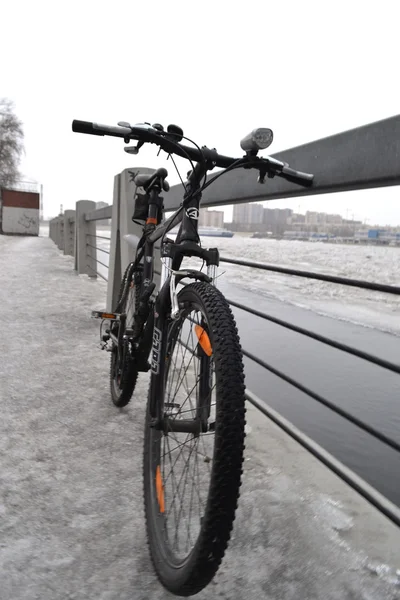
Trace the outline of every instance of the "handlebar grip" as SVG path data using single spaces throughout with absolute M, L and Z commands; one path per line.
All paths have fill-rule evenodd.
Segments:
M 79 120 L 73 120 L 72 125 L 72 130 L 73 132 L 77 132 L 85 134 L 89 134 L 93 135 L 104 136 L 104 135 L 105 134 L 98 130 L 94 129 L 93 124 L 92 122 L 88 122 Z
M 294 183 L 306 186 L 311 186 L 314 178 L 313 174 L 306 173 L 293 169 L 290 167 L 285 165 L 281 170 L 280 175 L 285 178 L 285 179 Z

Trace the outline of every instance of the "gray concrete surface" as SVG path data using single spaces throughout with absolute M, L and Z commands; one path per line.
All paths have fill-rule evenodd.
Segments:
M 142 376 L 134 401 L 124 410 L 114 409 L 108 395 L 108 355 L 97 350 L 98 326 L 89 317 L 91 308 L 100 308 L 106 300 L 106 284 L 74 273 L 72 257 L 63 256 L 50 239 L 0 237 L 0 324 L 3 335 L 3 350 L 0 362 L 1 427 L 0 446 L 0 600 L 152 600 L 173 598 L 158 584 L 152 569 L 145 540 L 142 503 L 141 452 L 147 376 Z M 233 538 L 221 568 L 213 583 L 195 598 L 242 600 L 391 600 L 400 599 L 400 534 L 398 529 L 253 408 L 249 408 L 244 482 Z

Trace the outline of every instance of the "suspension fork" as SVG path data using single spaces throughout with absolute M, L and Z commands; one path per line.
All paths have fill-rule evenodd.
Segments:
M 157 297 L 154 308 L 154 314 L 152 344 L 150 360 L 151 366 L 151 385 L 150 408 L 150 416 L 153 426 L 157 423 L 161 423 L 163 418 L 163 405 L 160 399 L 164 398 L 165 377 L 166 361 L 162 359 L 166 356 L 167 346 L 168 328 L 169 324 L 168 319 L 168 315 L 170 308 L 169 279 L 167 279 L 163 284 Z

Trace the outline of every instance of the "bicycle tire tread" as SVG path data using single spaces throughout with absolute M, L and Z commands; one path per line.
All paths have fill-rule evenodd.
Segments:
M 113 362 L 114 358 L 114 352 L 112 352 L 110 358 L 110 393 L 113 404 L 118 408 L 123 408 L 130 402 L 138 379 L 138 371 L 133 367 L 128 377 L 128 381 L 118 395 L 115 393 L 114 384 L 114 366 Z M 122 310 L 129 288 L 127 284 L 132 264 L 130 263 L 126 268 L 123 276 L 121 280 L 120 288 L 115 312 L 125 312 Z
M 179 295 L 194 293 L 201 301 L 209 318 L 217 379 L 217 392 L 218 396 L 213 467 L 208 496 L 207 505 L 199 537 L 186 567 L 186 572 L 174 581 L 169 576 L 160 560 L 152 538 L 150 508 L 147 501 L 146 479 L 146 455 L 144 461 L 144 500 L 150 553 L 156 573 L 162 584 L 173 593 L 183 596 L 193 595 L 202 590 L 214 577 L 222 561 L 230 539 L 239 498 L 242 473 L 245 432 L 245 424 L 244 373 L 242 355 L 238 332 L 231 309 L 221 292 L 208 283 L 196 282 L 184 287 Z

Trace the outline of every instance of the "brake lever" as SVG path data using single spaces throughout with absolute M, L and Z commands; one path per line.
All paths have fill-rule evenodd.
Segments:
M 263 184 L 265 183 L 265 176 L 271 179 L 281 172 L 285 165 L 283 162 L 276 159 L 272 157 L 268 156 L 261 159 L 261 163 L 259 167 L 257 167 L 259 171 L 258 183 Z
M 275 173 L 269 170 L 265 164 L 262 164 L 259 168 L 259 175 L 257 179 L 257 183 L 264 184 L 265 182 L 265 176 L 267 175 L 268 178 L 273 178 L 275 174 Z
M 144 145 L 144 142 L 140 141 L 139 141 L 136 146 L 128 146 L 124 148 L 124 151 L 128 153 L 128 154 L 132 154 L 136 155 L 139 153 L 139 149 Z

